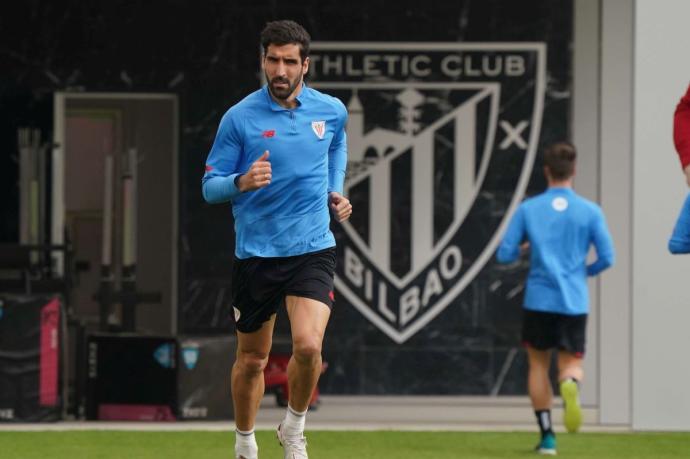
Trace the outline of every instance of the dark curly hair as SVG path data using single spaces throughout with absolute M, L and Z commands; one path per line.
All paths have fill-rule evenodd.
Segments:
M 261 33 L 261 44 L 265 55 L 269 45 L 276 45 L 280 46 L 288 44 L 297 44 L 300 48 L 300 56 L 303 62 L 308 57 L 311 38 L 308 32 L 299 24 L 291 20 L 280 20 L 268 22 Z

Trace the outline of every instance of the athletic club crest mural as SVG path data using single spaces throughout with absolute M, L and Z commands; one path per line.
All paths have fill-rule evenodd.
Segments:
M 540 131 L 545 88 L 545 44 L 538 43 L 313 43 L 309 85 L 341 99 L 350 112 L 347 128 L 349 159 L 345 190 L 355 209 L 352 219 L 342 225 L 338 232 L 337 294 L 397 343 L 403 343 L 453 303 L 493 255 L 512 212 L 522 199 L 532 170 Z M 316 135 L 324 128 L 316 123 L 312 127 Z

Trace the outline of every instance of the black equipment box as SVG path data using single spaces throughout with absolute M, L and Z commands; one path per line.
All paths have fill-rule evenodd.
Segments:
M 44 295 L 0 295 L 0 422 L 21 422 L 58 421 L 62 415 L 63 398 L 61 392 L 61 354 L 63 347 L 63 334 L 61 330 L 62 305 L 59 297 Z
M 235 349 L 235 336 L 198 337 L 194 336 L 166 337 L 131 334 L 95 334 L 88 337 L 87 351 L 88 359 L 87 371 L 86 412 L 87 419 L 116 420 L 162 421 L 198 419 L 203 420 L 233 419 L 233 409 L 230 391 L 230 378 Z

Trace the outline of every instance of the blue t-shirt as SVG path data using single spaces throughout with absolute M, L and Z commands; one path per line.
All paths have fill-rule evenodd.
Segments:
M 671 237 L 668 243 L 668 248 L 671 253 L 676 254 L 683 254 L 690 253 L 690 194 L 688 194 L 679 215 Z
M 587 284 L 587 277 L 596 275 L 614 263 L 614 249 L 604 216 L 599 206 L 579 196 L 570 188 L 553 187 L 541 194 L 526 200 L 519 206 L 497 251 L 498 262 L 509 263 L 519 259 L 521 242 L 530 241 L 530 267 L 524 299 L 524 308 L 531 310 L 572 315 L 585 314 L 589 312 L 589 300 Z M 598 258 L 594 263 L 587 265 L 587 255 L 593 243 Z
M 274 101 L 266 86 L 254 92 L 228 110 L 223 117 L 206 163 L 206 172 L 202 180 L 203 195 L 208 203 L 231 202 L 235 222 L 236 244 L 235 255 L 241 259 L 252 257 L 287 257 L 316 251 L 335 246 L 335 240 L 330 228 L 330 212 L 328 206 L 328 193 L 332 191 L 342 193 L 347 162 L 345 126 L 348 112 L 338 99 L 319 92 L 304 85 L 297 97 L 298 107 L 288 110 Z M 244 173 L 268 149 L 272 172 L 272 182 L 264 188 L 243 193 L 239 191 L 234 181 L 237 176 Z

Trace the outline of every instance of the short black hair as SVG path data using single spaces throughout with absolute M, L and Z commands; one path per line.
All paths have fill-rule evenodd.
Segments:
M 309 54 L 311 37 L 308 32 L 299 24 L 291 20 L 277 20 L 268 22 L 261 33 L 261 44 L 265 55 L 269 45 L 276 45 L 280 46 L 288 44 L 297 44 L 300 48 L 300 56 L 303 63 Z
M 548 169 L 553 179 L 560 181 L 568 179 L 573 176 L 577 153 L 574 145 L 566 141 L 560 141 L 547 146 L 544 151 L 544 164 Z

